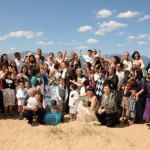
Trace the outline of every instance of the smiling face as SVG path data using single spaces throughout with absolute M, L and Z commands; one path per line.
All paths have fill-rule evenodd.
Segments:
M 103 90 L 106 95 L 109 95 L 111 92 L 111 90 L 109 86 L 105 86 Z
M 140 54 L 136 53 L 135 52 L 134 57 L 137 61 L 139 59 L 139 55 Z

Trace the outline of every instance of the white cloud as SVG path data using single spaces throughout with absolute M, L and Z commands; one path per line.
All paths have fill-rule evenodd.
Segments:
M 125 44 L 117 44 L 117 47 L 125 47 L 127 45 Z
M 104 35 L 108 32 L 111 32 L 115 30 L 123 27 L 127 27 L 129 25 L 118 22 L 112 20 L 112 21 L 107 22 L 103 22 L 103 23 L 99 25 L 99 27 L 98 31 L 95 32 L 95 35 Z
M 79 27 L 78 31 L 81 32 L 87 32 L 92 30 L 92 27 L 87 25 L 85 26 Z
M 80 49 L 78 50 L 83 49 L 87 49 L 87 46 L 79 46 L 74 49 Z
M 101 10 L 99 10 L 96 15 L 97 18 L 107 18 L 112 16 L 112 11 L 105 9 Z
M 143 45 L 150 44 L 150 43 L 143 41 L 139 41 L 138 40 L 137 45 Z
M 141 34 L 137 36 L 133 36 L 133 35 L 127 37 L 128 40 L 141 39 L 145 39 L 143 38 L 149 39 L 150 37 L 150 35 L 148 34 Z
M 128 12 L 123 12 L 117 15 L 116 18 L 132 18 L 138 16 L 140 13 L 137 11 L 132 12 L 134 11 L 126 11 Z
M 149 20 L 150 18 L 150 16 L 149 15 L 145 15 L 144 17 L 139 18 L 137 22 L 142 22 L 146 20 Z
M 31 31 L 18 31 L 14 32 L 11 32 L 3 36 L 0 36 L 0 40 L 5 40 L 11 38 L 18 38 L 23 37 L 27 39 L 35 38 L 43 35 L 43 32 L 37 32 L 35 33 Z
M 120 36 L 125 34 L 125 32 L 119 32 L 118 35 Z
M 90 40 L 89 38 L 86 42 L 90 44 L 98 43 L 98 40 L 90 38 Z
M 9 49 L 11 50 L 15 50 L 15 48 L 13 47 L 11 48 Z
M 37 45 L 51 45 L 55 43 L 52 41 L 48 42 L 40 41 L 35 44 Z

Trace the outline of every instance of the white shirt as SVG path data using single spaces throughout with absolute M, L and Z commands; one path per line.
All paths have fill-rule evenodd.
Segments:
M 65 68 L 62 73 L 61 77 L 65 79 L 65 75 L 67 70 L 67 68 Z
M 18 98 L 16 99 L 23 98 L 25 99 L 25 94 L 24 94 L 26 91 L 26 89 L 22 89 L 20 87 L 17 91 L 16 97 Z
M 27 100 L 28 104 L 27 102 L 27 107 L 31 109 L 35 109 L 38 103 L 36 98 L 34 97 L 29 97 L 29 99 Z
M 22 68 L 24 64 L 23 64 L 22 60 L 19 60 L 15 59 L 14 61 L 16 62 L 16 66 L 17 66 L 18 73 L 20 73 Z
M 77 101 L 75 105 L 72 104 L 77 100 L 78 100 L 79 95 L 77 91 L 75 90 L 74 90 L 70 92 L 69 99 L 69 106 L 75 106 L 77 103 Z
M 124 71 L 119 71 L 121 72 L 116 71 L 116 75 L 118 76 L 118 89 L 120 89 L 123 81 L 124 75 Z
M 126 60 L 123 61 L 124 67 L 123 69 L 125 70 L 129 70 L 129 72 L 132 67 L 132 63 L 129 59 L 128 61 Z
M 92 65 L 94 62 L 95 56 L 94 55 L 90 56 L 86 55 L 81 56 L 83 57 L 84 60 L 85 58 L 85 62 L 90 62 Z
M 58 86 L 59 86 L 64 89 L 64 85 L 63 88 L 61 84 L 59 84 L 56 88 L 56 93 L 55 93 L 57 97 L 58 100 L 62 100 L 61 96 L 60 98 L 59 88 Z M 65 92 L 65 100 L 67 100 L 68 96 L 68 89 L 66 87 Z

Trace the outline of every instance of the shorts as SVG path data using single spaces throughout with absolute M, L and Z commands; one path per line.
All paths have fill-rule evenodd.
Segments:
M 25 101 L 23 98 L 22 100 L 18 100 L 18 106 L 23 106 L 24 105 L 24 101 Z
M 77 108 L 73 106 L 68 107 L 70 108 L 70 114 L 76 114 L 77 110 Z
M 127 109 L 128 107 L 128 97 L 123 96 L 121 104 L 122 107 Z
M 126 116 L 131 118 L 134 119 L 136 115 L 136 111 L 127 110 L 126 115 Z

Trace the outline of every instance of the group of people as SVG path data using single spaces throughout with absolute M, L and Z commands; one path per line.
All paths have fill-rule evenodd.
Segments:
M 2 54 L 0 61 L 0 110 L 6 119 L 9 117 L 13 117 L 14 111 L 18 110 L 18 119 L 22 120 L 22 119 L 26 118 L 29 124 L 32 124 L 34 117 L 41 124 L 51 124 L 55 125 L 65 121 L 65 114 L 70 113 L 70 121 L 78 120 L 85 123 L 92 124 L 98 124 L 105 125 L 109 127 L 113 127 L 119 123 L 129 123 L 129 125 L 133 125 L 134 123 L 150 122 L 150 62 L 146 68 L 144 62 L 140 57 L 140 53 L 136 51 L 133 53 L 130 60 L 129 52 L 124 52 L 122 58 L 116 55 L 111 60 L 101 57 L 100 50 L 92 49 L 94 50 L 89 49 L 86 55 L 82 55 L 82 49 L 79 56 L 74 50 L 69 55 L 65 49 L 64 53 L 58 52 L 55 58 L 53 51 L 46 57 L 42 56 L 42 49 L 37 49 L 36 54 L 29 53 L 21 58 L 20 52 L 15 52 L 14 59 L 9 61 L 7 54 Z

